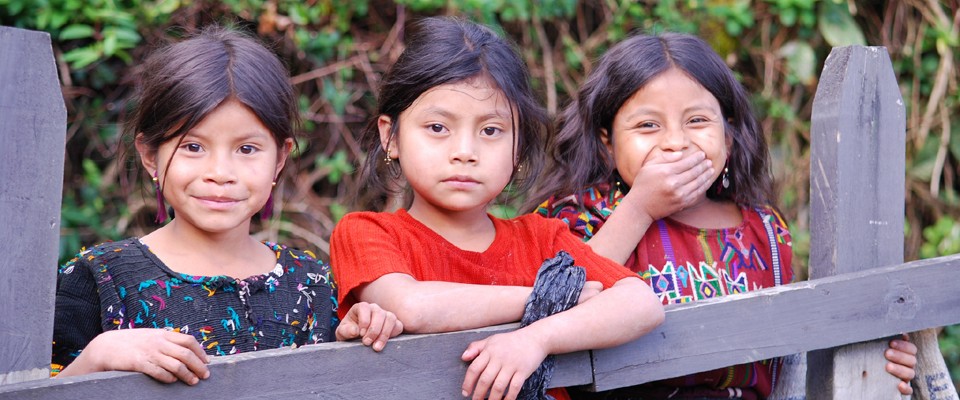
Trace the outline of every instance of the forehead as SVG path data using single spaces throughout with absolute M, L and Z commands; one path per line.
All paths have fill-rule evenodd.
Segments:
M 509 100 L 500 88 L 495 85 L 488 77 L 476 77 L 466 80 L 443 84 L 435 86 L 422 93 L 405 111 L 411 111 L 437 108 L 450 109 L 459 113 L 488 113 L 493 112 L 506 118 L 511 117 L 513 111 Z M 466 104 L 469 108 L 458 107 Z

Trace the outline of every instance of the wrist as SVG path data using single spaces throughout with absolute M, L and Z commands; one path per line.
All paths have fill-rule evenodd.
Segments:
M 631 214 L 631 220 L 635 220 L 642 223 L 652 223 L 656 218 L 649 212 L 647 210 L 644 200 L 646 200 L 640 190 L 633 190 L 625 195 L 621 200 L 620 204 L 616 210 L 617 212 L 626 211 Z

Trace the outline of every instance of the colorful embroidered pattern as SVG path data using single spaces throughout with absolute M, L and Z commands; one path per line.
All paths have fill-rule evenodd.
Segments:
M 625 264 L 648 283 L 664 304 L 685 303 L 755 290 L 787 283 L 792 279 L 791 258 L 791 238 L 785 222 L 772 207 L 741 209 L 742 224 L 726 229 L 704 229 L 688 226 L 670 218 L 654 221 Z M 744 398 L 766 397 L 771 392 L 778 363 L 770 360 L 720 369 L 631 388 L 628 393 L 646 398 L 660 398 L 668 396 L 672 398 L 725 397 L 729 388 Z M 569 225 L 571 231 L 586 240 L 591 239 L 623 199 L 623 193 L 606 185 L 601 185 L 576 194 L 545 202 L 536 211 L 542 215 L 563 220 Z
M 224 276 L 192 276 L 172 271 L 135 237 L 85 250 L 59 269 L 53 353 L 54 364 L 67 366 L 97 334 L 113 329 L 158 328 L 193 335 L 209 355 L 225 355 L 257 350 L 331 341 L 336 324 L 336 291 L 329 266 L 316 260 L 312 254 L 265 242 L 276 253 L 277 263 L 271 273 L 240 279 Z

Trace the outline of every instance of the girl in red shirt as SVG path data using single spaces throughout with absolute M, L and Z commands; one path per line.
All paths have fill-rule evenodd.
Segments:
M 396 314 L 407 333 L 428 333 L 461 330 L 519 321 L 541 262 L 565 249 L 586 272 L 589 287 L 576 306 L 513 331 L 472 343 L 461 356 L 470 364 L 462 385 L 463 395 L 479 399 L 516 398 L 524 381 L 548 355 L 618 345 L 643 335 L 663 321 L 662 307 L 650 288 L 624 267 L 597 255 L 568 231 L 561 222 L 530 215 L 506 221 L 489 215 L 486 208 L 510 185 L 520 194 L 541 170 L 546 117 L 532 94 L 524 64 L 510 44 L 486 27 L 456 19 L 431 18 L 421 21 L 403 53 L 382 80 L 377 116 L 362 138 L 369 152 L 362 173 L 364 191 L 374 208 L 383 207 L 391 193 L 403 192 L 409 184 L 409 203 L 397 212 L 364 212 L 348 214 L 338 224 L 331 238 L 331 263 L 339 282 L 341 309 L 359 301 L 373 302 Z M 551 391 L 552 395 L 566 398 L 565 391 Z

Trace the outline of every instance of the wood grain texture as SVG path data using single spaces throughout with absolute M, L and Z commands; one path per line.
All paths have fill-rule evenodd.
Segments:
M 960 299 L 956 295 L 960 282 L 950 282 L 960 267 L 960 255 L 857 272 L 687 304 L 668 306 L 665 323 L 643 338 L 620 347 L 593 352 L 595 390 L 606 390 L 748 362 L 885 337 L 900 333 L 960 322 Z
M 0 260 L 0 343 L 0 384 L 40 378 L 49 376 L 55 284 L 58 254 L 60 213 L 66 128 L 66 110 L 61 92 L 49 34 L 6 27 L 0 27 L 0 138 L 4 142 L 0 149 L 0 241 L 4 246 L 4 255 Z
M 211 365 L 211 378 L 194 387 L 179 383 L 166 386 L 138 373 L 109 372 L 69 378 L 41 380 L 0 387 L 0 398 L 30 399 L 99 397 L 106 398 L 224 398 L 236 399 L 277 398 L 292 396 L 331 399 L 443 399 L 460 398 L 461 385 L 467 366 L 459 357 L 470 342 L 498 333 L 516 329 L 518 325 L 513 324 L 476 330 L 444 334 L 402 336 L 390 341 L 383 352 L 377 353 L 357 343 L 336 343 L 307 346 L 296 349 L 279 349 L 215 358 Z M 559 357 L 551 386 L 567 386 L 588 384 L 592 379 L 588 352 L 578 352 Z
M 903 248 L 905 157 L 905 108 L 886 48 L 878 47 L 851 46 L 834 49 L 826 61 L 813 105 L 811 136 L 811 234 L 810 274 L 811 279 L 903 262 Z M 815 352 L 808 357 L 808 400 L 839 399 L 900 400 L 900 395 L 896 390 L 897 380 L 884 371 L 885 361 L 882 355 L 887 346 L 886 340 L 840 350 L 830 349 Z

